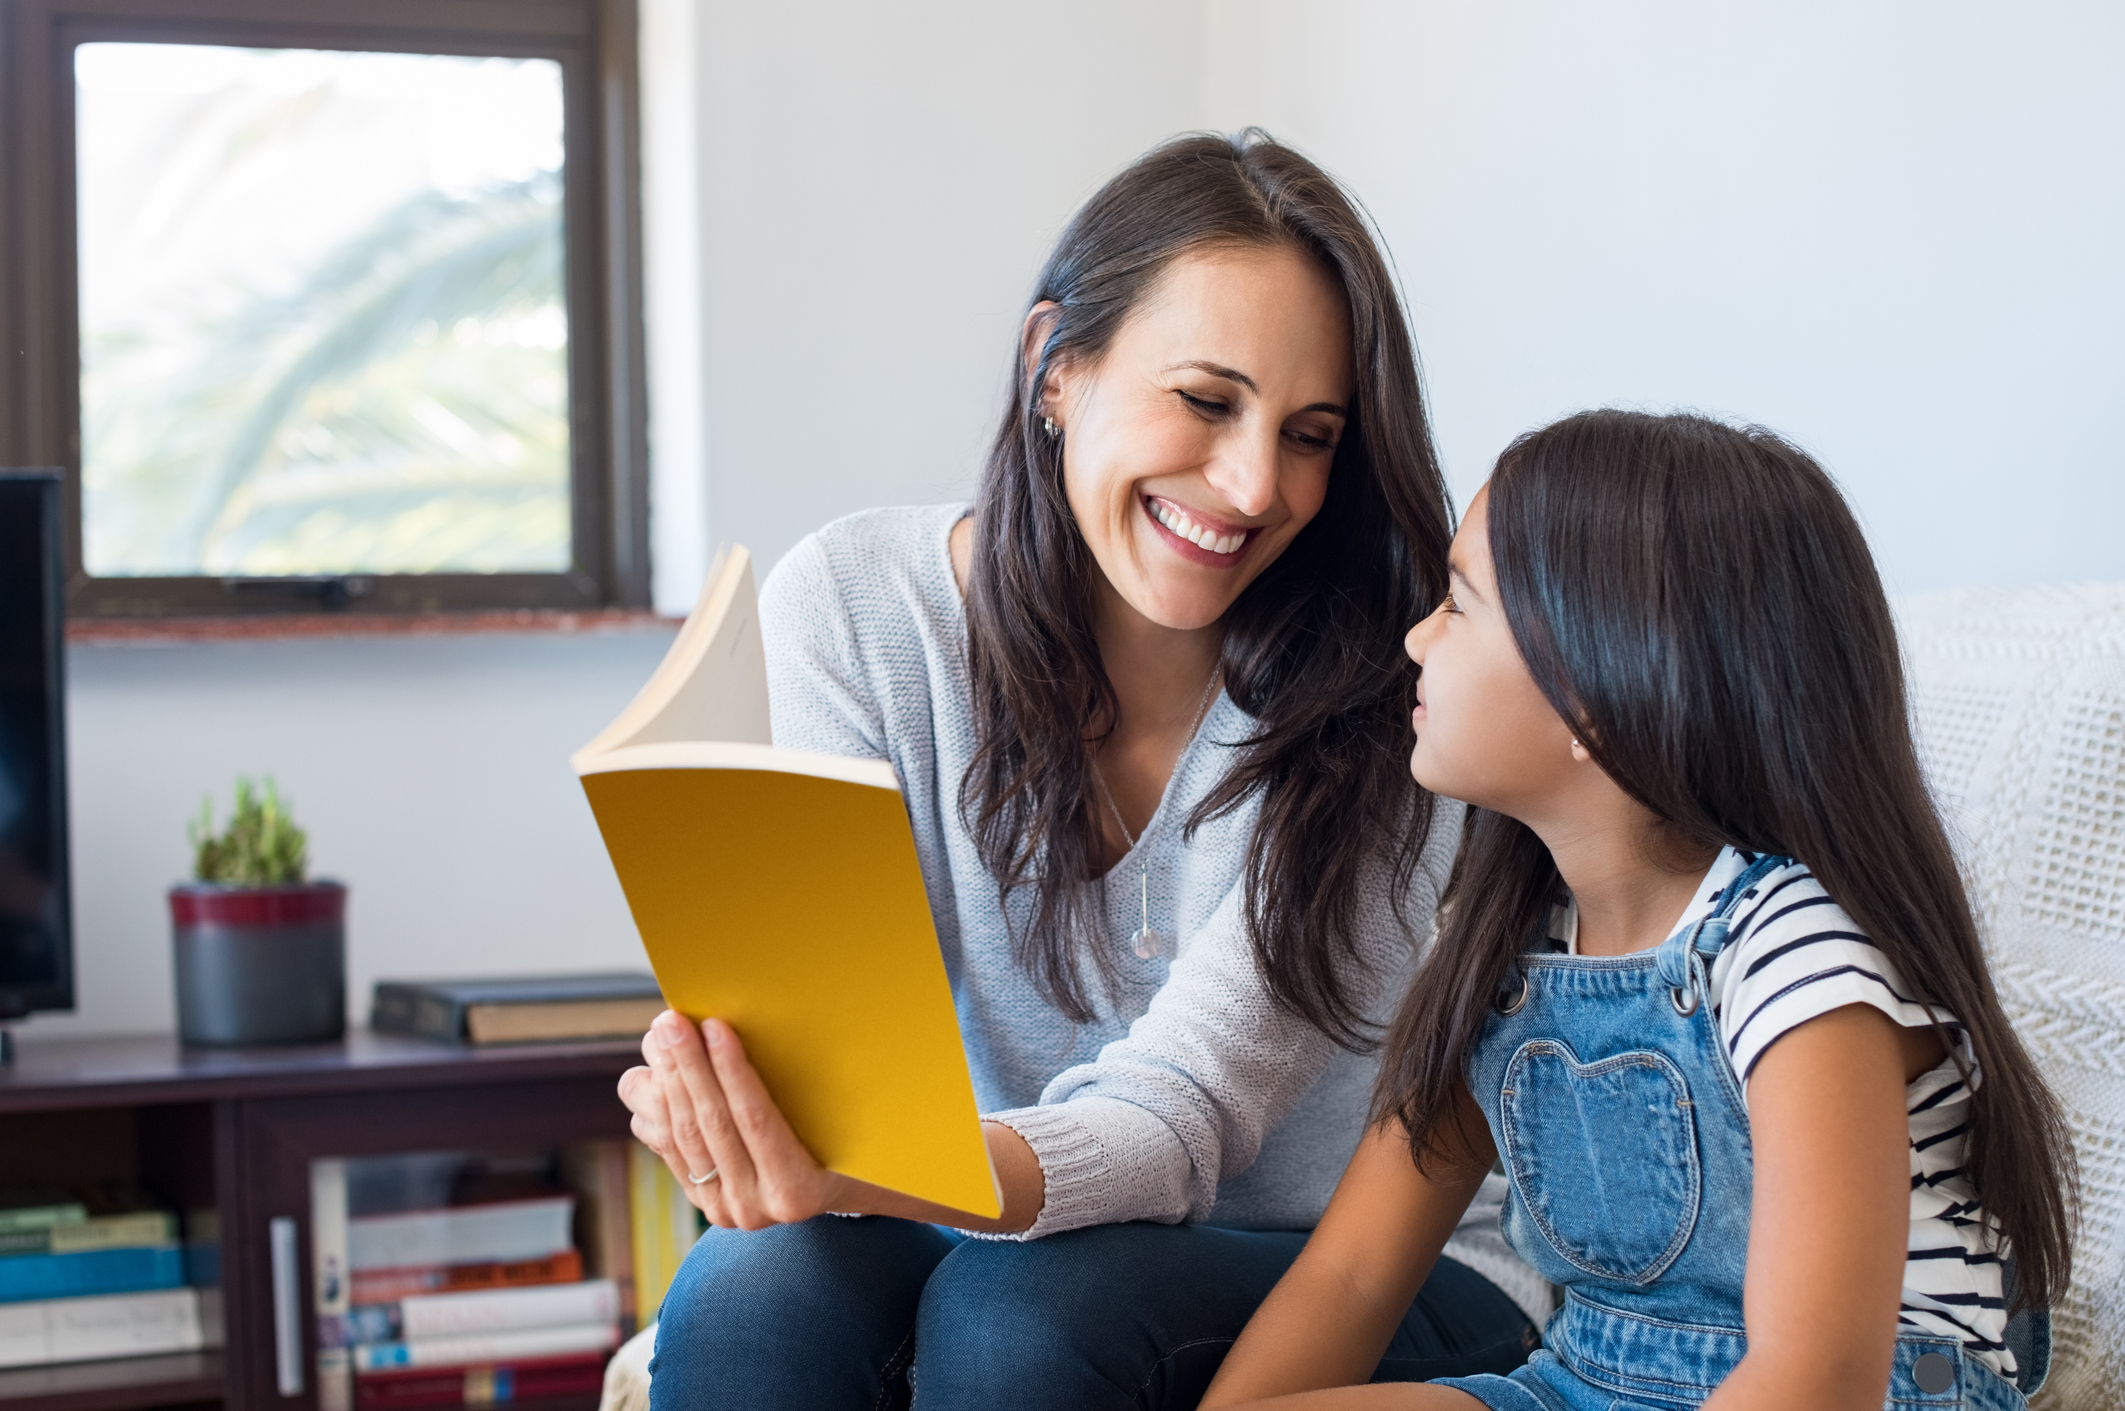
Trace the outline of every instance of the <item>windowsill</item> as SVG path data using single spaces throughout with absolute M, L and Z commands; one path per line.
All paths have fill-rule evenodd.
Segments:
M 458 636 L 508 634 L 577 634 L 676 630 L 682 619 L 662 617 L 647 609 L 611 609 L 591 611 L 517 609 L 483 611 L 393 614 L 352 612 L 154 619 L 78 618 L 68 621 L 66 632 L 69 645 L 112 646 L 152 646 L 241 641 L 275 641 L 387 636 Z

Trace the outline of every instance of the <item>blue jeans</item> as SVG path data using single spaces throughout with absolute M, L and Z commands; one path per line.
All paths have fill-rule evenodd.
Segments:
M 896 1218 L 822 1218 L 758 1232 L 708 1231 L 685 1261 L 662 1307 L 652 1371 L 651 1411 L 699 1411 L 719 1407 L 825 1411 L 917 1406 L 923 1411 L 1194 1407 L 1248 1318 L 1302 1248 L 1306 1234 L 1136 1223 L 1089 1228 L 1030 1242 L 976 1241 Z M 1513 1370 L 1537 1344 L 1537 1332 L 1513 1301 L 1473 1270 L 1443 1258 L 1398 1329 L 1375 1380 L 1405 1381 Z

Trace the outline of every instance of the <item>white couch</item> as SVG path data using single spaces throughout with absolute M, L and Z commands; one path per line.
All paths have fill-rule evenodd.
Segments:
M 2054 1315 L 2055 1354 L 2050 1379 L 2037 1404 L 2050 1411 L 2111 1411 L 2125 1405 L 2125 583 L 2008 591 L 1964 590 L 1915 598 L 1904 605 L 1902 623 L 1919 733 L 1933 784 L 1956 833 L 1984 924 L 2002 1000 L 2069 1113 L 2082 1176 L 2084 1201 L 2071 1290 Z
M 1900 612 L 1916 718 L 1930 776 L 1962 849 L 2006 1006 L 2069 1111 L 2082 1172 L 2084 1203 L 2072 1288 L 2055 1315 L 2055 1352 L 2049 1383 L 2036 1404 L 2045 1411 L 2112 1411 L 2125 1406 L 2125 583 L 2006 591 L 1966 590 L 1911 598 Z M 627 1344 L 610 1365 L 602 1411 L 646 1411 L 652 1327 Z

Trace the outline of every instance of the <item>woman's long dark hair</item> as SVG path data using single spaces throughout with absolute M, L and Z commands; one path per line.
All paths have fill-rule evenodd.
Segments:
M 1373 1042 L 1354 981 L 1356 903 L 1371 869 L 1385 869 L 1397 898 L 1404 893 L 1431 819 L 1431 802 L 1402 766 L 1415 677 L 1397 646 L 1409 620 L 1442 592 L 1451 518 L 1424 411 L 1414 347 L 1392 276 L 1354 202 L 1315 164 L 1253 129 L 1235 136 L 1188 135 L 1158 147 L 1114 178 L 1077 212 L 1040 274 L 1033 301 L 1057 304 L 1030 367 L 1022 351 L 1013 369 L 1011 399 L 980 482 L 967 606 L 977 748 L 959 796 L 982 859 L 1005 891 L 1031 886 L 1037 900 L 1031 925 L 1013 934 L 1018 959 L 1062 1012 L 1083 1023 L 1116 985 L 1116 940 L 1103 934 L 1093 748 L 1118 711 L 1093 633 L 1094 562 L 1065 499 L 1060 444 L 1043 433 L 1038 392 L 1057 363 L 1093 364 L 1179 256 L 1218 248 L 1297 248 L 1336 277 L 1349 307 L 1355 389 L 1321 511 L 1227 611 L 1221 655 L 1227 692 L 1255 723 L 1230 772 L 1190 815 L 1189 831 L 1259 795 L 1260 808 L 1245 864 L 1245 918 L 1266 983 L 1279 1002 L 1353 1049 Z
M 1674 839 L 1797 858 L 1885 955 L 1916 999 L 1948 1011 L 1967 1033 L 1980 1076 L 1972 1096 L 1967 1173 L 2016 1260 L 2019 1303 L 2043 1307 L 2066 1291 L 2075 1165 L 2061 1110 L 2005 1016 L 1989 976 L 1972 907 L 1915 753 L 1895 626 L 1863 534 L 1832 481 L 1812 459 L 1771 432 L 1694 417 L 1596 410 L 1518 438 L 1500 458 L 1489 487 L 1488 536 L 1502 608 L 1536 685 L 1612 779 L 1660 819 Z M 1440 935 L 1391 1031 L 1376 1112 L 1403 1122 L 1420 1165 L 1456 1119 L 1452 1096 L 1508 974 L 1563 890 L 1552 856 L 1529 827 L 1504 815 L 1473 809 L 1442 914 Z

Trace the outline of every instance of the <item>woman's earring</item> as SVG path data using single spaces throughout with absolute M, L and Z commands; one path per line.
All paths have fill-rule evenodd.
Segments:
M 1043 416 L 1043 426 L 1046 434 L 1051 440 L 1059 436 L 1060 428 L 1051 416 Z

